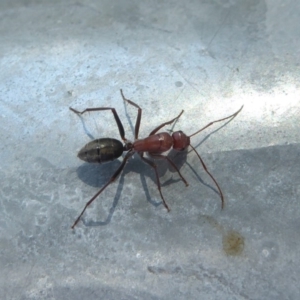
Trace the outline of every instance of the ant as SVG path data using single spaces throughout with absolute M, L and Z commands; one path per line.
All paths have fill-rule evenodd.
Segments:
M 123 152 L 127 151 L 121 164 L 109 180 L 86 204 L 81 213 L 75 221 L 71 228 L 74 228 L 87 208 L 103 191 L 109 185 L 114 182 L 124 168 L 127 161 L 136 152 L 145 163 L 149 165 L 153 169 L 155 173 L 159 192 L 164 205 L 169 213 L 170 209 L 165 200 L 161 191 L 161 186 L 157 170 L 157 165 L 151 160 L 143 156 L 146 151 L 150 157 L 154 159 L 165 159 L 170 163 L 177 172 L 187 187 L 188 183 L 182 175 L 177 167 L 170 158 L 162 154 L 172 148 L 178 151 L 184 151 L 189 145 L 197 155 L 204 169 L 217 186 L 221 198 L 222 210 L 224 207 L 224 197 L 220 187 L 216 180 L 208 170 L 204 162 L 197 151 L 190 143 L 190 138 L 217 122 L 220 122 L 234 117 L 242 110 L 243 106 L 235 113 L 227 117 L 211 122 L 196 132 L 188 136 L 181 131 L 176 131 L 171 135 L 166 132 L 157 132 L 163 127 L 171 124 L 180 118 L 184 111 L 182 110 L 178 116 L 171 120 L 160 125 L 150 132 L 148 137 L 142 139 L 138 139 L 139 130 L 141 121 L 142 111 L 139 105 L 128 99 L 126 99 L 121 88 L 121 95 L 124 101 L 137 108 L 138 112 L 135 127 L 135 139 L 133 143 L 125 138 L 125 132 L 123 126 L 115 109 L 110 107 L 88 108 L 80 112 L 70 107 L 69 109 L 80 116 L 86 112 L 111 110 L 118 127 L 119 133 L 123 143 L 117 139 L 109 138 L 102 138 L 94 140 L 88 143 L 79 151 L 78 156 L 81 160 L 91 163 L 104 163 L 115 160 L 123 154 Z

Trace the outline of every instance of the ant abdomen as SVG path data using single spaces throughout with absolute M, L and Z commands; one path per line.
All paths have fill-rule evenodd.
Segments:
M 97 139 L 92 141 L 88 143 L 79 151 L 78 156 L 81 160 L 91 163 L 103 163 L 112 161 L 117 158 L 121 156 L 123 152 L 123 144 L 119 140 L 111 138 L 100 138 L 102 139 Z

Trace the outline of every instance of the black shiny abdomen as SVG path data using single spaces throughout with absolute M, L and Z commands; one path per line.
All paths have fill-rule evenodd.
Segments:
M 103 163 L 111 161 L 121 156 L 124 148 L 122 143 L 118 140 L 110 138 L 100 138 L 102 139 L 97 139 L 92 141 L 88 143 L 79 151 L 78 156 L 80 159 L 90 163 Z

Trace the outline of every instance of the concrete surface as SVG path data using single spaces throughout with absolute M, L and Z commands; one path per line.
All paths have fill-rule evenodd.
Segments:
M 300 4 L 298 0 L 276 1 L 251 0 L 247 1 L 111 1 L 4 1 L 0 2 L 0 136 L 1 140 L 0 237 L 0 283 L 1 299 L 299 299 L 300 245 L 299 165 L 300 137 L 300 55 L 299 22 Z M 152 170 L 137 157 L 130 160 L 118 181 L 109 187 L 89 208 L 74 231 L 70 228 L 86 202 L 100 189 L 119 165 L 120 160 L 100 166 L 84 164 L 76 157 L 78 150 L 93 137 L 120 137 L 111 112 L 91 113 L 80 118 L 68 110 L 69 105 L 80 110 L 89 107 L 110 106 L 116 108 L 125 128 L 127 138 L 132 138 L 136 112 L 133 107 L 124 106 L 119 92 L 122 87 L 125 95 L 143 108 L 140 137 L 144 137 L 159 124 L 174 117 L 184 108 L 184 113 L 173 129 L 191 134 L 209 122 L 230 115 L 244 105 L 240 114 L 230 122 L 215 125 L 192 138 L 192 142 L 219 183 L 225 196 L 225 209 L 221 211 L 221 201 L 214 184 L 204 171 L 195 153 L 169 153 L 190 185 L 186 188 L 175 171 L 163 162 L 158 162 L 164 196 L 172 211 L 167 213 L 161 202 Z

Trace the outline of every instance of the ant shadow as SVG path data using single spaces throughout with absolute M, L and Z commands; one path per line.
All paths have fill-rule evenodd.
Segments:
M 92 166 L 86 162 L 82 166 L 78 167 L 77 171 L 78 177 L 88 185 L 100 188 L 110 179 L 111 175 L 111 169 L 117 169 L 120 164 L 120 161 L 114 161 L 110 164 L 96 165 Z M 124 184 L 124 179 L 125 175 L 123 171 L 118 179 L 117 177 L 118 183 L 117 190 L 112 204 L 109 210 L 109 213 L 104 221 L 91 221 L 93 220 L 86 221 L 84 215 L 81 219 L 85 226 L 89 227 L 94 226 L 103 226 L 109 224 L 112 218 L 113 214 L 121 196 Z M 114 186 L 114 183 L 110 184 Z M 95 201 L 96 203 L 97 199 L 96 197 Z M 102 196 L 100 194 L 99 198 Z
M 162 201 L 157 202 L 152 199 L 146 181 L 146 177 L 148 177 L 157 185 L 156 177 L 154 170 L 142 161 L 136 153 L 135 158 L 130 158 L 120 175 L 115 182 L 111 183 L 107 188 L 114 185 L 114 183 L 118 181 L 116 193 L 108 214 L 104 221 L 86 221 L 83 215 L 81 219 L 85 226 L 89 227 L 96 226 L 104 226 L 109 224 L 122 194 L 126 175 L 132 172 L 140 174 L 140 178 L 146 198 L 147 202 L 156 207 L 163 204 Z M 119 160 L 108 163 L 99 165 L 93 165 L 85 163 L 79 167 L 76 171 L 79 178 L 88 185 L 101 188 L 109 181 L 113 173 L 112 170 L 116 170 L 120 164 Z M 167 155 L 169 159 L 171 159 L 177 167 L 180 170 L 185 163 L 188 166 L 201 183 L 219 195 L 219 193 L 217 189 L 204 181 L 191 164 L 187 162 L 187 155 L 194 150 L 187 151 L 189 149 L 179 152 L 171 149 Z M 162 189 L 167 186 L 182 181 L 177 172 L 166 160 L 154 159 L 155 162 L 159 161 L 159 168 L 157 169 L 159 177 L 160 178 L 165 175 L 167 171 L 178 174 L 176 180 L 173 177 L 161 184 Z M 207 135 L 194 147 L 197 148 L 214 134 L 224 127 L 236 117 L 234 116 L 222 125 Z M 85 133 L 92 139 L 94 139 L 93 135 L 88 130 L 81 116 L 80 117 Z M 127 118 L 133 133 L 134 131 L 134 127 L 128 114 L 126 105 L 124 104 Z M 172 132 L 177 120 L 176 120 L 169 131 Z M 166 201 L 168 201 L 168 197 L 166 195 Z M 199 165 L 201 166 L 200 160 Z
M 125 178 L 129 173 L 139 174 L 143 189 L 143 192 L 146 197 L 147 202 L 156 207 L 162 205 L 162 201 L 157 202 L 151 197 L 146 180 L 147 176 L 153 181 L 156 186 L 157 182 L 154 170 L 140 159 L 139 155 L 135 155 L 135 157 L 130 159 L 116 181 L 110 184 L 107 188 L 108 189 L 115 185 L 118 182 L 116 191 L 113 202 L 110 208 L 107 216 L 104 221 L 86 221 L 83 215 L 81 219 L 85 226 L 103 226 L 109 224 L 123 192 Z M 88 185 L 100 188 L 109 181 L 114 172 L 111 170 L 117 170 L 121 162 L 117 160 L 108 164 L 96 165 L 92 165 L 85 163 L 77 168 L 76 172 L 79 178 Z M 159 178 L 163 176 L 169 168 L 164 160 L 160 163 L 158 170 Z M 171 179 L 161 185 L 162 188 L 168 185 L 181 181 L 180 177 L 179 179 Z M 102 198 L 100 194 L 98 198 Z M 98 201 L 96 197 L 95 202 Z

